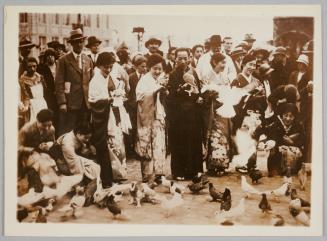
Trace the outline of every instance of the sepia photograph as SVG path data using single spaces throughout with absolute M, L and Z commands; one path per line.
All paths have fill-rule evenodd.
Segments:
M 321 62 L 316 53 L 321 52 L 320 33 L 320 10 L 316 7 L 299 8 L 289 7 L 280 12 L 273 8 L 258 8 L 258 14 L 249 14 L 254 9 L 249 5 L 214 14 L 207 5 L 208 14 L 193 13 L 182 6 L 177 7 L 182 14 L 170 12 L 168 6 L 159 11 L 160 6 L 144 7 L 144 15 L 140 6 L 126 14 L 109 6 L 100 10 L 79 7 L 72 11 L 47 10 L 41 7 L 13 8 L 16 32 L 10 44 L 15 62 L 10 68 L 12 79 L 5 79 L 5 89 L 10 84 L 17 95 L 7 94 L 4 101 L 11 118 L 6 124 L 6 135 L 12 135 L 5 149 L 14 159 L 6 160 L 6 166 L 10 166 L 10 181 L 5 184 L 11 199 L 7 199 L 14 211 L 5 213 L 17 227 L 37 228 L 42 222 L 47 227 L 53 224 L 68 225 L 91 224 L 95 226 L 104 224 L 122 228 L 127 225 L 159 225 L 189 229 L 195 225 L 228 231 L 233 235 L 242 227 L 257 228 L 268 228 L 277 235 L 279 231 L 297 230 L 301 233 L 322 226 L 322 218 L 316 215 L 322 208 L 322 153 L 321 116 Z M 23 234 L 19 231 L 7 224 L 11 234 Z M 242 14 L 244 10 L 249 10 L 248 14 Z

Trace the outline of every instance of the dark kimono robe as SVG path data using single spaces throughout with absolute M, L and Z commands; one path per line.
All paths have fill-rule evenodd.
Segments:
M 168 117 L 170 126 L 169 131 L 169 141 L 171 149 L 171 169 L 173 176 L 180 177 L 191 178 L 199 172 L 203 171 L 202 162 L 203 164 L 202 153 L 202 140 L 201 113 L 200 104 L 197 103 L 199 96 L 199 80 L 193 68 L 188 67 L 185 72 L 176 68 L 171 74 L 169 80 L 168 113 Z M 183 77 L 185 73 L 192 79 L 191 83 Z M 187 82 L 191 85 L 184 86 Z

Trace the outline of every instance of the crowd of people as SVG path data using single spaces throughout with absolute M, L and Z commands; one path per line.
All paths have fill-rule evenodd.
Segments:
M 18 163 L 19 177 L 24 176 L 28 167 L 35 167 L 37 162 L 43 162 L 33 153 L 47 153 L 55 162 L 55 169 L 62 175 L 84 174 L 83 182 L 100 177 L 104 189 L 112 186 L 113 182 L 123 182 L 127 176 L 126 158 L 134 158 L 141 161 L 142 182 L 151 182 L 158 176 L 165 174 L 166 156 L 171 155 L 171 167 L 172 178 L 178 180 L 189 179 L 201 171 L 214 176 L 227 170 L 235 155 L 239 154 L 240 148 L 235 140 L 239 130 L 245 131 L 255 141 L 272 140 L 276 143 L 268 157 L 268 176 L 282 175 L 289 169 L 296 173 L 303 162 L 310 162 L 311 144 L 313 41 L 297 56 L 291 55 L 289 48 L 281 46 L 268 48 L 255 46 L 255 38 L 248 33 L 241 43 L 236 44 L 231 37 L 212 36 L 203 44 L 198 44 L 190 48 L 182 46 L 170 47 L 166 57 L 160 49 L 161 40 L 152 37 L 145 42 L 148 53 L 131 52 L 124 43 L 116 49 L 108 47 L 101 48 L 101 40 L 95 36 L 85 37 L 81 29 L 71 30 L 68 42 L 72 50 L 66 53 L 66 47 L 58 42 L 48 43 L 48 48 L 40 54 L 39 60 L 29 56 L 34 44 L 27 40 L 20 42 L 19 86 L 20 90 L 19 111 Z M 248 157 L 246 169 L 255 165 L 256 151 Z M 85 55 L 85 48 L 89 49 L 89 55 Z

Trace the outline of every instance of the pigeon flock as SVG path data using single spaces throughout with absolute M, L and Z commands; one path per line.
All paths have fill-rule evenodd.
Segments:
M 62 190 L 56 190 L 45 186 L 42 192 L 37 192 L 31 187 L 28 193 L 18 198 L 17 219 L 20 222 L 46 223 L 53 212 L 60 217 L 60 222 L 74 222 L 82 218 L 86 219 L 86 212 L 89 206 L 94 206 L 107 214 L 108 221 L 122 223 L 137 223 L 140 218 L 140 212 L 134 212 L 149 206 L 155 207 L 156 212 L 159 212 L 163 219 L 183 220 L 191 217 L 193 210 L 186 203 L 193 202 L 200 202 L 201 207 L 208 206 L 212 212 L 204 215 L 214 221 L 209 224 L 224 225 L 251 225 L 249 218 L 245 219 L 248 213 L 254 214 L 252 219 L 264 220 L 274 226 L 289 225 L 286 221 L 292 219 L 292 224 L 310 226 L 310 201 L 300 196 L 298 191 L 303 191 L 307 183 L 308 178 L 304 167 L 299 172 L 296 182 L 288 172 L 284 177 L 277 177 L 281 184 L 270 190 L 262 190 L 263 180 L 270 181 L 256 170 L 249 170 L 248 175 L 242 173 L 229 176 L 240 187 L 237 189 L 226 186 L 221 181 L 217 186 L 217 178 L 212 178 L 200 172 L 191 181 L 178 181 L 168 180 L 164 175 L 156 177 L 153 183 L 143 183 L 135 181 L 123 184 L 114 184 L 111 188 L 103 189 L 100 178 L 93 180 L 84 187 L 80 185 L 81 178 L 72 177 L 68 180 L 70 185 Z M 65 203 L 61 200 L 65 195 Z

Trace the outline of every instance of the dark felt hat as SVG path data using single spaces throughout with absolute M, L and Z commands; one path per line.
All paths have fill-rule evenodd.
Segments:
M 87 48 L 91 48 L 92 46 L 93 45 L 97 43 L 101 44 L 103 42 L 100 40 L 95 36 L 90 36 L 87 41 L 88 41 L 86 45 L 84 46 Z
M 70 43 L 77 40 L 82 40 L 88 37 L 86 36 L 84 36 L 82 31 L 80 28 L 73 30 L 70 32 L 70 36 L 68 40 L 66 41 Z
M 249 42 L 253 42 L 257 40 L 253 37 L 253 34 L 247 33 L 249 34 L 245 34 L 244 41 Z
M 19 49 L 27 48 L 31 48 L 35 47 L 35 43 L 34 45 L 29 39 L 25 38 L 26 39 L 22 39 L 19 43 Z

